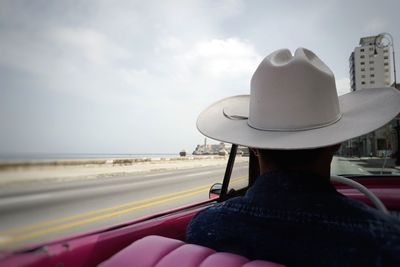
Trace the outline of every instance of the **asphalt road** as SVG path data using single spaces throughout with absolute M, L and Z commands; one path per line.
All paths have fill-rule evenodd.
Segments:
M 359 175 L 374 175 L 387 174 L 400 175 L 400 169 L 393 168 L 393 163 L 388 160 L 373 158 L 370 159 L 366 158 L 352 158 L 338 157 L 334 157 L 331 167 L 331 174 L 342 175 L 350 174 Z
M 208 192 L 212 184 L 222 181 L 225 170 L 225 165 L 216 167 L 205 167 L 181 170 L 164 171 L 102 179 L 70 182 L 41 184 L 37 186 L 21 187 L 2 190 L 0 196 L 0 249 L 5 250 L 17 248 L 29 244 L 77 233 L 132 220 L 144 216 L 209 199 Z M 243 186 L 246 180 L 248 172 L 247 163 L 236 163 L 232 176 L 236 186 Z
M 37 186 L 21 187 L 2 190 L 0 196 L 0 250 L 13 249 L 25 245 L 90 230 L 123 222 L 208 199 L 208 192 L 211 185 L 217 182 L 221 182 L 226 166 L 217 166 L 159 172 L 152 172 L 133 175 L 82 181 L 41 184 Z M 335 157 L 332 166 L 332 174 L 376 174 L 381 172 L 385 173 L 400 174 L 399 170 L 391 168 L 382 168 L 378 164 L 372 165 L 364 160 Z M 248 172 L 247 163 L 237 163 L 232 176 L 237 187 L 244 186 Z

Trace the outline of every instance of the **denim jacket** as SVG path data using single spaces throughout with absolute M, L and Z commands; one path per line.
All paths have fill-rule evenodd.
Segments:
M 213 206 L 198 213 L 189 224 L 187 231 L 187 242 L 206 246 L 219 251 L 231 252 L 245 256 L 251 259 L 261 259 L 275 262 L 290 266 L 400 266 L 400 221 L 396 218 L 385 214 L 358 201 L 348 198 L 337 192 L 327 179 L 310 175 L 274 171 L 259 177 L 254 184 L 243 197 L 238 197 Z

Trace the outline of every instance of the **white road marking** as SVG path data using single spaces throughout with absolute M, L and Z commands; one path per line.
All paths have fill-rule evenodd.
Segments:
M 18 196 L 12 196 L 8 198 L 2 199 L 1 198 L 0 205 L 0 209 L 8 207 L 12 205 L 17 205 L 21 203 L 27 203 L 39 201 L 48 201 L 52 199 L 52 195 L 48 193 L 41 193 L 39 194 L 32 195 Z
M 173 172 L 166 172 L 162 173 L 158 173 L 152 174 L 143 175 L 146 177 L 153 177 L 157 176 L 168 175 L 173 174 Z
M 184 175 L 187 177 L 197 176 L 205 174 L 208 174 L 215 173 L 215 171 L 208 171 L 204 172 L 201 172 Z

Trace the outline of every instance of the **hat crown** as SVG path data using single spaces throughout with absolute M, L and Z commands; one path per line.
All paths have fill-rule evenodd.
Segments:
M 336 122 L 341 117 L 334 75 L 330 69 L 311 51 L 303 48 L 298 48 L 293 57 L 289 49 L 283 49 L 276 51 L 265 58 L 258 67 L 251 80 L 251 87 L 249 115 L 248 123 L 251 127 L 262 130 L 272 130 L 291 131 L 312 129 L 325 126 Z

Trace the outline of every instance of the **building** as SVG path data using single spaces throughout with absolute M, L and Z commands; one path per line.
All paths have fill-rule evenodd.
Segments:
M 393 40 L 391 34 L 385 33 L 374 36 L 370 36 L 361 38 L 359 44 L 350 55 L 349 64 L 350 83 L 352 91 L 361 90 L 366 90 L 370 88 L 383 87 L 391 86 L 396 87 L 396 75 L 394 59 Z M 398 129 L 396 129 L 397 122 L 393 121 L 377 130 L 368 134 L 348 141 L 344 144 L 340 152 L 343 155 L 363 157 L 361 156 L 385 156 L 397 151 L 399 146 L 398 141 Z
M 230 150 L 230 145 L 229 147 L 225 145 L 226 144 L 222 142 L 217 144 L 207 144 L 207 138 L 204 139 L 204 144 L 198 144 L 192 154 L 195 155 L 224 155 L 228 154 Z
M 349 59 L 350 67 L 350 80 L 352 91 L 369 88 L 389 86 L 393 86 L 395 82 L 395 74 L 393 60 L 393 46 L 385 38 L 384 33 L 376 36 L 364 37 L 360 39 L 359 46 L 354 49 Z
M 231 149 L 232 145 L 221 142 L 217 144 L 207 144 L 207 138 L 204 139 L 204 144 L 198 144 L 192 154 L 195 155 L 213 155 L 226 156 L 230 154 Z M 237 153 L 237 155 L 245 156 L 249 156 L 249 151 L 248 147 L 238 146 Z

